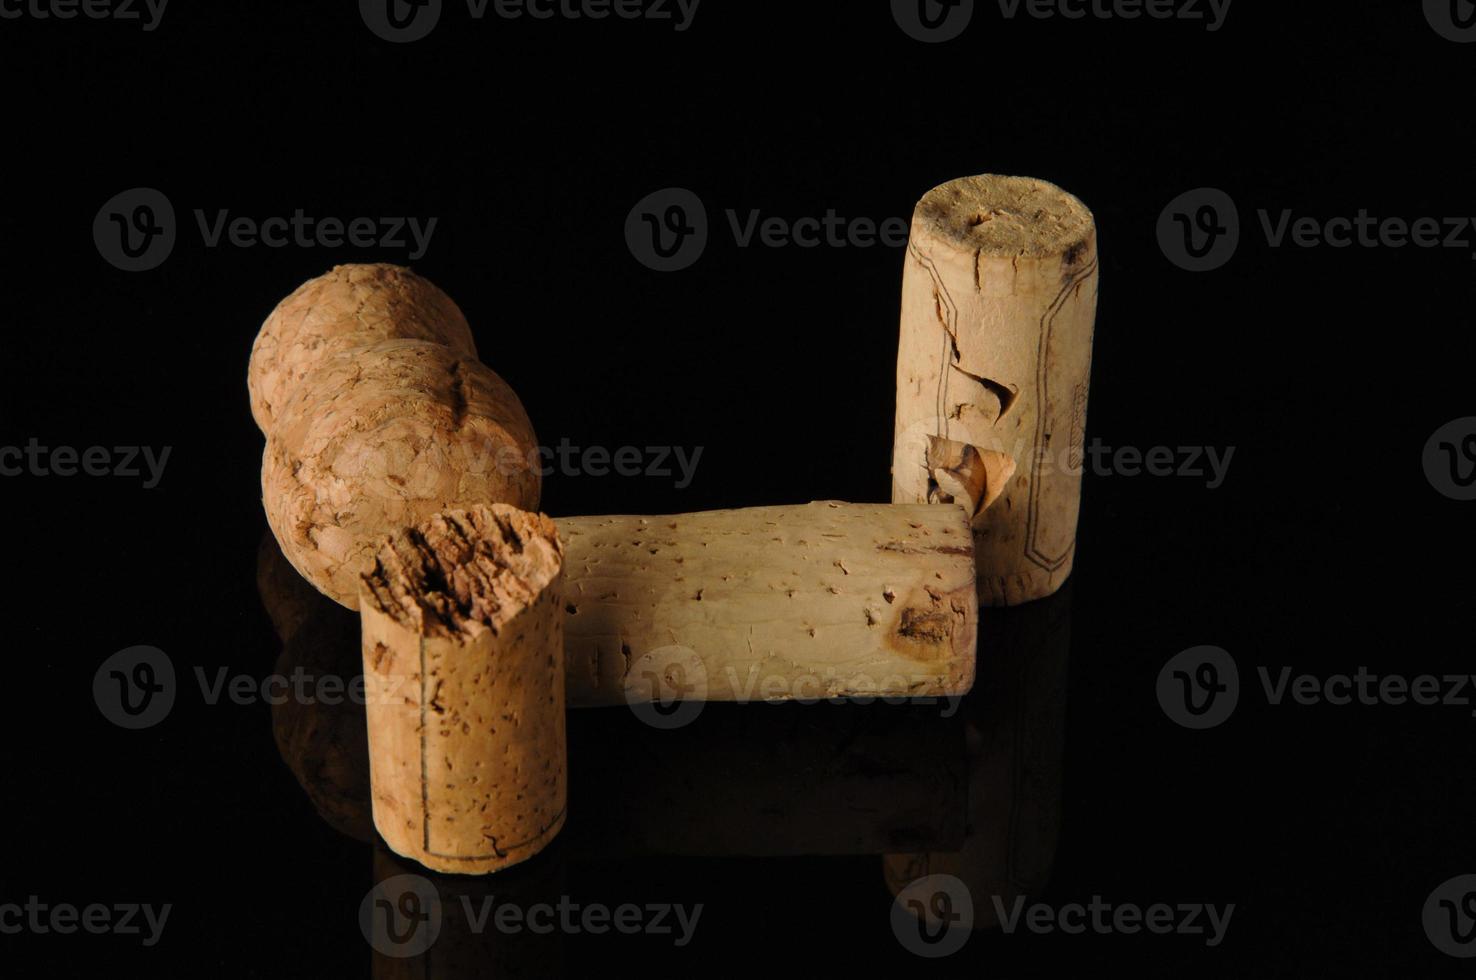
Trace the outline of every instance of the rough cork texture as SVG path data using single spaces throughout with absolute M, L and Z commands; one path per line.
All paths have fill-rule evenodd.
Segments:
M 1098 274 L 1096 233 L 1092 215 L 1077 198 L 1042 180 L 987 175 L 956 180 L 930 191 L 916 206 L 905 263 L 898 362 L 892 498 L 895 502 L 956 502 L 972 513 L 981 604 L 1011 605 L 1050 595 L 1069 577 L 1074 559 Z
M 661 517 L 614 516 L 565 518 L 556 522 L 566 550 L 565 625 L 570 705 L 586 706 L 678 698 L 719 701 L 782 700 L 855 696 L 943 696 L 968 692 L 974 676 L 977 621 L 973 550 L 967 514 L 958 506 L 849 504 L 829 501 L 797 506 L 766 507 Z
M 562 590 L 563 551 L 554 524 L 546 517 L 499 504 L 443 513 L 386 541 L 361 579 L 360 607 L 373 818 L 380 835 L 395 852 L 438 872 L 487 873 L 527 860 L 552 840 L 564 823 L 567 797 Z
M 391 340 L 334 354 L 304 378 L 281 408 L 263 455 L 262 490 L 268 521 L 289 562 L 324 594 L 353 609 L 358 599 L 358 577 L 385 535 L 421 522 L 447 507 L 505 501 L 521 508 L 536 508 L 541 486 L 533 427 L 513 390 L 490 369 L 443 346 L 424 341 Z
M 384 264 L 339 265 L 328 273 L 303 284 L 277 306 L 264 323 L 253 346 L 248 375 L 252 412 L 263 433 L 270 435 L 277 413 L 290 395 L 323 361 L 336 353 L 390 339 L 417 339 L 441 344 L 467 360 L 476 360 L 477 354 L 470 328 L 458 306 L 436 286 L 405 268 Z

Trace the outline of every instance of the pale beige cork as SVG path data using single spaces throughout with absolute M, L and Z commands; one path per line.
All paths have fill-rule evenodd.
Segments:
M 285 299 L 268 316 L 254 342 L 248 372 L 248 385 L 253 416 L 264 434 L 270 434 L 278 412 L 290 395 L 324 360 L 341 351 L 391 339 L 427 340 L 447 347 L 465 359 L 474 361 L 478 355 L 470 328 L 459 307 L 438 287 L 406 268 L 385 264 L 336 265 L 330 272 L 306 282 Z
M 660 517 L 614 516 L 561 518 L 556 522 L 566 549 L 565 625 L 570 705 L 576 707 L 672 700 L 769 701 L 856 697 L 929 697 L 965 694 L 973 683 L 977 642 L 977 607 L 973 545 L 967 513 L 959 506 L 862 504 L 823 501 L 803 505 L 749 508 Z
M 527 860 L 548 844 L 564 824 L 567 800 L 562 591 L 563 549 L 550 519 L 501 504 L 444 513 L 388 539 L 361 580 L 360 607 L 373 819 L 388 847 L 434 871 L 474 874 L 492 872 Z
M 1050 183 L 1032 178 L 985 175 L 954 180 L 927 193 L 916 207 L 905 261 L 897 374 L 892 496 L 893 502 L 959 502 L 972 514 L 981 604 L 1011 605 L 1050 595 L 1067 579 L 1074 563 L 1088 389 L 1098 287 L 1097 235 L 1092 214 L 1078 199 Z

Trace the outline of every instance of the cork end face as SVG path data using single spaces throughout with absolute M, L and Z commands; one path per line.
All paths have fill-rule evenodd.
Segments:
M 427 637 L 468 638 L 488 630 L 496 635 L 502 627 L 532 605 L 558 578 L 563 564 L 563 548 L 552 519 L 499 503 L 440 513 L 424 523 L 391 536 L 377 551 L 372 568 L 361 576 L 360 605 L 376 609 L 407 629 Z
M 1084 250 L 1096 231 L 1092 213 L 1079 199 L 1049 182 L 1033 178 L 992 175 L 980 175 L 953 180 L 929 191 L 917 204 L 913 228 L 924 227 L 959 249 L 991 256 L 1045 258 Z

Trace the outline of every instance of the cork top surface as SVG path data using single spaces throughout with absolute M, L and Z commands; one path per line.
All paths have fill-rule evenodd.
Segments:
M 501 503 L 443 512 L 420 525 L 391 536 L 377 551 L 373 567 L 362 576 L 361 604 L 366 603 L 408 628 L 429 637 L 472 637 L 486 628 L 497 634 L 499 628 L 533 604 L 561 572 L 564 552 L 552 519 Z
M 915 213 L 915 225 L 924 224 L 939 236 L 961 248 L 990 255 L 1043 257 L 1061 254 L 1084 242 L 1095 229 L 1092 213 L 1079 199 L 1049 182 L 1033 178 L 992 175 L 981 175 L 956 179 L 932 189 L 919 201 Z

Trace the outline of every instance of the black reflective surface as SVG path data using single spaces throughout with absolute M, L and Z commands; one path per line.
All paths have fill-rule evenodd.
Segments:
M 1427 441 L 1472 410 L 1471 247 L 1273 244 L 1281 217 L 1438 219 L 1446 232 L 1470 207 L 1471 130 L 1461 112 L 1476 47 L 1442 37 L 1418 4 L 1235 4 L 1219 29 L 1145 18 L 1009 18 L 981 3 L 967 35 L 943 45 L 913 41 L 882 6 L 707 3 L 684 32 L 638 21 L 474 20 L 452 3 L 434 36 L 399 46 L 376 39 L 352 4 L 170 6 L 155 31 L 87 17 L 0 19 L 10 191 L 0 228 L 6 347 L 0 357 L 0 449 L 105 447 L 116 474 L 130 446 L 170 451 L 155 482 L 138 451 L 135 476 L 5 475 L 8 645 L 0 734 L 6 850 L 0 865 L 0 960 L 6 975 L 579 977 L 604 972 L 729 976 L 880 972 L 953 976 L 1458 976 L 1476 942 L 1472 697 L 1471 503 L 1451 499 L 1421 465 Z M 957 704 L 708 705 L 690 726 L 660 732 L 621 707 L 570 714 L 570 821 L 554 845 L 527 865 L 484 879 L 432 875 L 384 850 L 369 817 L 362 707 L 336 691 L 358 672 L 355 617 L 301 587 L 265 533 L 245 366 L 259 322 L 295 285 L 341 261 L 411 262 L 465 309 L 484 359 L 518 390 L 546 445 L 703 447 L 692 478 L 558 473 L 544 487 L 549 514 L 662 513 L 825 499 L 880 501 L 888 494 L 901 248 L 740 246 L 731 224 L 760 216 L 902 218 L 931 185 L 976 171 L 1038 174 L 1089 202 L 1101 227 L 1102 287 L 1086 436 L 1100 450 L 1086 475 L 1075 575 L 1053 599 L 982 615 L 977 687 Z M 301 210 L 317 216 L 438 217 L 428 248 L 210 245 L 219 212 L 260 220 Z M 665 187 L 690 187 L 707 205 L 712 235 L 700 262 L 680 272 L 652 273 L 628 251 L 623 228 L 634 203 Z M 177 212 L 175 250 L 157 269 L 127 273 L 97 251 L 91 225 L 106 200 L 133 187 L 159 188 Z M 1235 258 L 1212 272 L 1184 272 L 1161 249 L 1157 225 L 1169 201 L 1208 186 L 1236 201 L 1242 233 Z M 158 723 L 132 729 L 99 706 L 120 650 L 157 648 L 174 671 L 172 704 Z M 436 909 L 436 941 L 412 956 L 413 929 Z M 1152 476 L 1132 459 L 1170 450 L 1173 475 Z M 1200 725 L 1216 686 L 1235 710 Z M 1449 436 L 1453 479 L 1462 476 L 1460 430 Z

